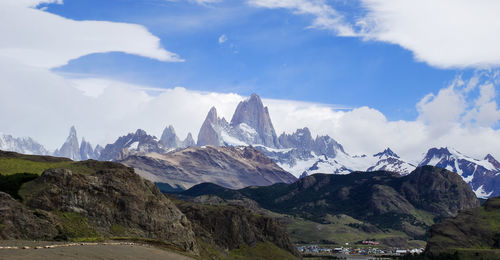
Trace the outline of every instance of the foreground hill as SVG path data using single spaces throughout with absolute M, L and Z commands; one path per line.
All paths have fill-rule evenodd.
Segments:
M 397 174 L 382 171 L 376 172 L 358 172 L 346 175 L 339 175 L 317 174 L 303 178 L 292 184 L 277 184 L 266 187 L 250 187 L 238 190 L 230 190 L 211 184 L 205 184 L 197 185 L 181 194 L 188 196 L 197 196 L 209 194 L 213 194 L 225 199 L 235 199 L 248 198 L 257 202 L 261 207 L 275 212 L 297 216 L 319 223 L 328 223 L 331 216 L 346 215 L 374 226 L 381 232 L 393 230 L 401 231 L 411 238 L 425 239 L 428 228 L 437 221 L 456 215 L 459 210 L 477 207 L 479 203 L 474 194 L 463 180 L 456 174 L 443 169 L 430 166 L 424 166 L 403 177 Z
M 153 153 L 143 156 L 133 155 L 127 157 L 120 162 L 135 169 L 140 175 L 155 182 L 166 183 L 175 188 L 187 189 L 194 185 L 206 182 L 211 182 L 227 188 L 241 188 L 253 185 L 263 186 L 278 183 L 293 183 L 297 178 L 285 171 L 259 151 L 251 147 L 225 147 L 205 146 L 203 147 L 191 147 L 175 152 L 164 154 L 159 154 Z
M 3 221 L 0 237 L 4 239 L 42 239 L 46 240 L 91 239 L 116 236 L 148 238 L 167 242 L 183 250 L 196 253 L 198 249 L 190 223 L 171 201 L 164 197 L 155 185 L 134 173 L 133 169 L 115 163 L 91 161 L 71 163 L 72 170 L 62 168 L 45 170 L 40 177 L 25 183 L 20 187 L 18 194 L 22 199 L 22 203 L 13 199 L 10 195 L 0 192 L 0 215 Z
M 210 248 L 215 248 L 218 253 L 210 252 L 201 252 L 206 257 L 212 259 L 222 259 L 231 258 L 240 259 L 244 258 L 255 259 L 261 259 L 265 258 L 274 259 L 295 259 L 301 255 L 292 243 L 290 238 L 286 231 L 285 227 L 275 218 L 264 216 L 241 206 L 224 204 L 214 205 L 215 204 L 206 205 L 185 201 L 176 201 L 176 205 L 187 217 L 191 222 L 195 233 L 202 243 L 209 245 Z
M 454 218 L 448 219 L 432 227 L 430 232 L 431 236 L 427 245 L 426 252 L 426 256 L 433 258 L 439 257 L 456 256 L 462 259 L 500 259 L 500 197 L 495 197 L 487 200 L 482 207 L 466 210 L 461 212 Z
M 100 162 L 91 160 L 76 162 L 63 158 L 27 155 L 0 151 L 0 239 L 66 241 L 101 241 L 107 239 L 124 239 L 144 241 L 182 252 L 198 259 L 255 259 L 254 255 L 261 259 L 295 259 L 296 250 L 290 242 L 289 236 L 274 219 L 256 216 L 239 208 L 227 207 L 204 206 L 191 203 L 188 207 L 182 207 L 185 214 L 151 182 L 142 178 L 134 172 L 134 169 L 115 162 Z M 76 254 L 80 251 L 68 249 L 68 254 Z M 209 240 L 201 230 L 209 232 Z M 102 252 L 114 253 L 105 247 Z M 270 255 L 262 254 L 268 251 L 276 252 Z M 81 254 L 75 259 L 84 258 L 85 254 Z M 236 234 L 242 236 L 227 236 L 227 234 Z M 124 255 L 118 252 L 116 257 Z

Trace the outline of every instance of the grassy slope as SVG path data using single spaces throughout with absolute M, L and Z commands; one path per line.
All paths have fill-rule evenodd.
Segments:
M 62 158 L 56 158 L 62 160 L 58 161 L 35 161 L 30 159 L 29 157 L 25 158 L 4 158 L 0 157 L 0 174 L 5 175 L 10 175 L 18 173 L 31 173 L 41 175 L 45 170 L 53 168 L 61 168 L 68 169 L 76 173 L 85 174 L 91 174 L 95 173 L 98 169 L 104 169 L 109 166 L 109 163 L 103 162 L 91 161 L 76 162 Z
M 445 230 L 447 234 L 452 234 L 458 237 L 463 236 L 470 236 L 466 239 L 472 243 L 468 248 L 450 247 L 438 250 L 434 253 L 438 255 L 437 259 L 444 259 L 447 257 L 454 257 L 457 259 L 500 259 L 500 250 L 484 243 L 485 242 L 477 237 L 483 237 L 483 234 L 463 234 L 456 228 L 449 228 L 451 229 Z M 471 211 L 462 221 L 467 221 L 465 222 L 456 222 L 455 225 L 463 226 L 463 230 L 470 230 L 467 226 L 474 226 L 478 230 L 494 234 L 500 234 L 500 207 L 500 199 L 496 198 L 497 199 L 491 199 L 490 205 L 495 205 L 495 210 L 487 210 L 483 207 Z M 436 244 L 451 245 L 455 244 L 453 237 L 444 236 L 440 235 L 435 235 L 430 238 L 430 243 Z M 462 216 L 459 215 L 456 219 Z
M 239 249 L 234 249 L 228 252 L 222 252 L 214 248 L 206 243 L 202 240 L 198 238 L 198 242 L 200 246 L 200 255 L 197 259 L 228 260 L 247 260 L 262 259 L 260 260 L 272 259 L 295 260 L 299 259 L 290 253 L 269 242 L 260 242 L 253 246 L 241 245 Z
M 291 217 L 290 222 L 287 226 L 288 231 L 294 243 L 316 243 L 321 244 L 326 243 L 338 246 L 345 245 L 346 242 L 352 244 L 359 241 L 368 240 L 374 240 L 379 241 L 384 238 L 391 238 L 398 237 L 406 239 L 411 239 L 404 233 L 399 231 L 391 230 L 387 232 L 379 232 L 373 233 L 364 231 L 360 228 L 356 228 L 362 225 L 370 225 L 345 215 L 338 216 L 328 216 L 329 223 L 323 224 L 296 217 Z M 415 240 L 410 243 L 424 247 L 425 245 L 425 241 Z
M 251 259 L 281 259 L 285 260 L 290 259 L 299 259 L 287 251 L 286 251 L 269 242 L 262 242 L 252 247 L 246 246 L 248 245 L 243 245 L 238 249 L 231 250 L 229 253 L 232 259 L 250 260 Z
M 91 160 L 75 162 L 67 158 L 54 157 L 50 156 L 25 155 L 12 152 L 8 152 L 0 151 L 0 191 L 8 193 L 16 199 L 22 199 L 23 195 L 31 192 L 29 183 L 25 183 L 35 178 L 32 174 L 41 175 L 45 170 L 55 168 L 61 168 L 70 170 L 75 173 L 89 175 L 94 174 L 100 170 L 119 167 L 126 167 L 115 163 Z

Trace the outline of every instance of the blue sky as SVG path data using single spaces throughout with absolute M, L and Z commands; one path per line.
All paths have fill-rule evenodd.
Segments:
M 435 92 L 449 84 L 457 74 L 470 74 L 472 70 L 434 68 L 426 63 L 415 61 L 413 53 L 397 45 L 354 37 L 340 37 L 329 31 L 309 27 L 312 19 L 309 15 L 299 16 L 285 9 L 265 9 L 251 6 L 244 2 L 229 1 L 202 6 L 190 1 L 127 1 L 121 0 L 99 1 L 66 0 L 63 5 L 50 5 L 47 11 L 75 20 L 100 20 L 141 24 L 161 39 L 161 45 L 168 50 L 177 53 L 186 62 L 178 63 L 168 63 L 127 54 L 119 53 L 91 54 L 71 61 L 68 65 L 55 69 L 59 72 L 79 73 L 165 88 L 180 86 L 193 90 L 224 92 L 234 92 L 245 96 L 255 93 L 267 98 L 297 100 L 340 105 L 350 107 L 369 106 L 379 110 L 392 120 L 409 120 L 417 118 L 415 104 L 430 92 Z M 354 16 L 362 10 L 359 5 L 338 3 L 338 7 L 348 15 Z M 223 34 L 227 36 L 227 41 L 219 45 L 218 38 Z

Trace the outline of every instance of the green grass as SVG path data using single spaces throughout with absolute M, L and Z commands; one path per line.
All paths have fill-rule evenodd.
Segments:
M 500 210 L 488 211 L 483 208 L 481 208 L 480 213 L 483 217 L 484 216 L 494 232 L 500 233 Z
M 203 259 L 220 260 L 225 260 L 229 259 L 229 256 L 224 254 L 213 247 L 206 243 L 201 239 L 198 238 L 197 241 L 200 248 L 200 254 L 199 259 Z
M 123 165 L 110 162 L 103 162 L 91 160 L 85 161 L 75 162 L 68 159 L 62 158 L 47 157 L 46 160 L 42 160 L 46 157 L 38 156 L 40 157 L 26 156 L 20 156 L 18 157 L 0 157 L 0 174 L 5 175 L 10 175 L 18 173 L 31 173 L 41 175 L 45 170 L 55 168 L 61 168 L 71 170 L 72 172 L 87 175 L 91 175 L 100 170 L 110 169 L 124 167 Z
M 59 220 L 61 225 L 60 231 L 60 235 L 61 239 L 66 240 L 83 241 L 89 241 L 102 240 L 102 236 L 93 228 L 89 224 L 87 218 L 77 213 L 71 212 L 61 212 L 59 211 L 55 213 Z
M 9 175 L 19 173 L 31 173 L 40 175 L 44 170 L 52 168 L 67 168 L 71 166 L 74 162 L 70 161 L 52 162 L 42 162 L 29 160 L 21 158 L 0 158 L 0 173 L 4 175 Z
M 113 224 L 110 229 L 110 233 L 114 236 L 122 237 L 126 235 L 127 233 L 127 232 L 126 228 L 118 224 Z
M 500 259 L 500 249 L 474 249 L 470 248 L 466 249 L 462 248 L 457 248 L 459 249 L 451 249 L 438 255 L 436 259 L 468 259 L 472 260 L 476 259 L 478 260 L 493 259 Z
M 346 243 L 352 244 L 359 241 L 366 240 L 377 240 L 392 237 L 401 237 L 409 239 L 407 235 L 402 232 L 391 230 L 387 232 L 369 233 L 355 227 L 359 225 L 367 225 L 367 224 L 346 215 L 341 216 L 337 215 L 335 216 L 328 216 L 325 218 L 330 223 L 326 224 L 322 224 L 296 217 L 291 217 L 291 222 L 287 225 L 287 229 L 294 243 L 302 242 L 309 243 L 314 243 L 329 242 L 335 245 L 343 245 Z
M 239 246 L 241 248 L 231 250 L 229 253 L 231 259 L 245 260 L 256 259 L 263 259 L 261 260 L 270 259 L 268 260 L 280 259 L 284 260 L 289 259 L 299 259 L 299 258 L 269 242 L 262 242 L 253 247 L 246 245 Z

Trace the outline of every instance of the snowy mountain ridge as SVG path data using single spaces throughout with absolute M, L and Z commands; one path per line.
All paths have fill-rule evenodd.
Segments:
M 191 134 L 181 141 L 175 133 L 174 127 L 170 125 L 165 128 L 160 139 L 147 134 L 143 129 L 118 138 L 114 143 L 108 145 L 104 148 L 98 146 L 94 147 L 84 139 L 79 143 L 75 127 L 70 128 L 70 133 L 64 144 L 53 154 L 77 160 L 95 159 L 104 160 L 121 160 L 131 155 L 138 155 L 152 153 L 164 154 L 169 153 L 192 146 L 252 146 L 259 150 L 274 161 L 283 169 L 297 177 L 302 177 L 316 173 L 339 174 L 346 174 L 356 171 L 375 171 L 384 170 L 406 175 L 413 171 L 417 166 L 432 165 L 458 173 L 467 182 L 478 197 L 485 197 L 500 196 L 500 164 L 490 153 L 482 160 L 469 157 L 452 148 L 430 148 L 419 163 L 413 163 L 401 157 L 389 148 L 381 152 L 371 155 L 351 155 L 347 153 L 339 142 L 327 135 L 313 137 L 308 127 L 301 128 L 290 134 L 284 133 L 277 136 L 273 126 L 269 112 L 258 95 L 253 94 L 246 100 L 240 102 L 237 107 L 230 123 L 224 118 L 219 118 L 215 106 L 210 109 L 199 131 L 196 144 Z M 16 138 L 5 134 L 0 136 L 0 149 L 32 154 L 51 154 L 42 146 L 30 138 Z

